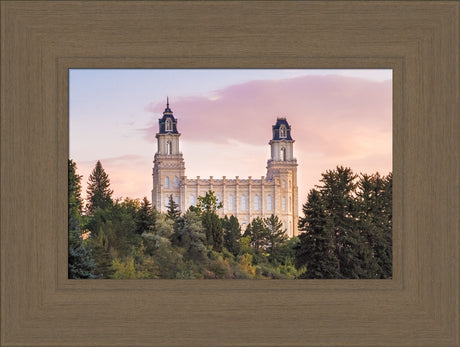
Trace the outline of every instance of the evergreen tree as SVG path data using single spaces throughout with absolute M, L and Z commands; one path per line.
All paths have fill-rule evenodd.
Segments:
M 391 173 L 387 176 L 382 177 L 377 173 L 373 175 L 362 174 L 358 183 L 359 189 L 357 194 L 359 210 L 360 224 L 362 234 L 371 249 L 375 263 L 374 265 L 375 271 L 368 276 L 371 278 L 388 278 L 392 276 L 392 177 Z
M 267 245 L 267 239 L 268 231 L 263 219 L 259 217 L 256 217 L 249 223 L 244 235 L 245 236 L 251 236 L 251 244 L 253 248 L 254 248 L 256 252 L 262 252 Z
M 172 193 L 169 197 L 169 201 L 167 211 L 167 217 L 173 221 L 175 223 L 177 222 L 181 214 L 178 204 L 175 203 Z
M 82 190 L 81 183 L 82 175 L 78 175 L 76 172 L 76 164 L 73 160 L 69 159 L 68 162 L 68 193 L 70 208 L 75 212 L 73 209 L 76 209 L 81 216 L 83 209 L 83 202 L 81 196 L 81 188 Z
M 88 180 L 87 199 L 88 203 L 86 206 L 87 213 L 91 215 L 98 209 L 103 209 L 108 207 L 112 205 L 112 197 L 113 192 L 110 188 L 110 181 L 107 174 L 104 170 L 100 161 L 98 160 L 95 167 L 90 175 Z
M 177 246 L 182 248 L 185 250 L 185 254 L 188 259 L 200 263 L 206 259 L 206 237 L 201 220 L 201 217 L 190 208 L 181 218 L 180 226 L 177 235 L 176 242 Z
M 92 256 L 91 248 L 83 243 L 81 236 L 81 214 L 82 210 L 81 187 L 81 176 L 76 173 L 76 163 L 68 159 L 68 244 L 68 277 L 73 279 L 80 278 L 97 278 L 94 274 L 94 263 Z
M 266 231 L 266 240 L 267 248 L 269 252 L 270 256 L 270 261 L 275 262 L 280 261 L 278 251 L 281 246 L 288 238 L 286 231 L 282 229 L 282 223 L 276 215 L 272 214 L 271 216 L 264 219 L 264 223 Z
M 351 169 L 339 166 L 334 170 L 327 170 L 322 176 L 321 182 L 324 184 L 319 187 L 326 209 L 326 212 L 334 232 L 336 245 L 336 253 L 339 260 L 339 272 L 346 278 L 359 278 L 362 271 L 361 264 L 363 260 L 359 261 L 359 256 L 357 246 L 362 242 L 359 236 L 359 231 L 356 222 L 357 207 L 354 197 L 357 175 L 354 174 Z
M 198 198 L 197 208 L 201 209 L 200 217 L 201 215 L 202 222 L 206 235 L 207 244 L 213 247 L 214 251 L 221 252 L 223 247 L 223 234 L 221 221 L 216 212 L 218 208 L 222 208 L 222 203 L 218 202 L 216 197 L 213 191 L 208 191 L 204 197 L 200 196 Z
M 98 278 L 95 273 L 95 265 L 91 248 L 84 244 L 80 237 L 81 234 L 76 230 L 69 230 L 69 240 L 68 263 L 68 279 L 91 279 Z
M 141 202 L 139 210 L 138 210 L 135 218 L 136 224 L 136 233 L 140 235 L 145 232 L 149 232 L 153 228 L 155 224 L 158 212 L 157 212 L 156 208 L 152 208 L 152 206 L 146 196 Z
M 307 201 L 303 206 L 304 217 L 299 219 L 299 230 L 304 231 L 299 237 L 299 243 L 296 248 L 295 266 L 299 269 L 306 266 L 306 271 L 300 278 L 340 278 L 339 270 L 339 261 L 337 257 L 336 250 L 335 234 L 331 221 L 328 217 L 323 199 L 319 191 L 313 189 L 308 194 Z
M 222 221 L 222 224 L 224 232 L 224 247 L 228 249 L 234 256 L 238 255 L 240 250 L 239 243 L 241 236 L 241 228 L 238 219 L 232 214 L 229 219 L 226 215 Z
M 309 278 L 386 278 L 391 277 L 391 217 L 391 189 L 391 174 L 383 179 L 379 174 L 371 175 L 362 175 L 356 183 L 357 176 L 349 168 L 337 167 L 336 170 L 328 171 L 322 175 L 322 184 L 310 192 L 307 202 L 303 208 L 305 216 L 299 220 L 299 229 L 306 232 L 299 236 L 300 242 L 296 250 L 296 267 L 306 266 L 307 270 L 302 277 Z

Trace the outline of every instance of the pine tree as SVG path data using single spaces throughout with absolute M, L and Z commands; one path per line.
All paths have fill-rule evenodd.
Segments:
M 249 224 L 245 232 L 244 236 L 250 235 L 251 239 L 251 244 L 253 248 L 254 248 L 256 252 L 262 252 L 267 245 L 267 237 L 268 231 L 266 227 L 262 218 L 256 216 Z
M 110 188 L 110 181 L 107 174 L 104 170 L 100 161 L 98 160 L 95 167 L 89 177 L 88 181 L 87 198 L 88 202 L 86 206 L 87 213 L 91 215 L 98 209 L 103 209 L 108 207 L 113 204 L 112 197 L 113 192 Z
M 141 202 L 139 210 L 137 211 L 135 219 L 136 223 L 136 233 L 140 235 L 145 232 L 149 232 L 154 227 L 158 213 L 156 209 L 153 209 L 147 197 L 144 197 Z
M 339 262 L 336 252 L 336 246 L 334 229 L 332 225 L 331 220 L 327 215 L 326 209 L 321 195 L 318 190 L 313 189 L 308 193 L 307 201 L 303 206 L 304 217 L 299 219 L 299 230 L 304 231 L 299 237 L 299 243 L 296 247 L 295 265 L 299 269 L 306 266 L 306 271 L 300 278 L 340 278 L 339 270 Z
M 222 221 L 224 233 L 224 247 L 236 256 L 240 252 L 239 242 L 241 238 L 241 228 L 238 219 L 232 214 L 229 219 L 226 215 Z
M 81 193 L 81 176 L 76 173 L 76 163 L 71 160 L 68 160 L 68 241 L 68 277 L 73 279 L 82 278 L 97 278 L 94 274 L 94 262 L 92 258 L 92 251 L 90 247 L 84 244 L 83 240 L 81 238 L 81 224 L 82 200 L 80 195 Z
M 321 181 L 323 185 L 319 187 L 321 195 L 325 205 L 327 216 L 330 220 L 335 235 L 336 247 L 336 253 L 339 260 L 339 272 L 346 278 L 359 278 L 362 272 L 361 265 L 362 261 L 359 260 L 360 254 L 355 253 L 359 250 L 355 247 L 360 244 L 361 240 L 359 234 L 359 230 L 356 224 L 357 206 L 353 195 L 355 192 L 357 175 L 353 173 L 351 169 L 339 166 L 334 170 L 329 170 L 324 173 Z
M 270 258 L 269 258 L 271 262 L 278 262 L 278 251 L 280 247 L 288 238 L 286 231 L 282 229 L 282 223 L 277 216 L 276 217 L 273 213 L 270 217 L 264 218 L 264 223 L 266 231 L 266 240 L 267 248 L 270 254 Z
M 186 257 L 190 260 L 198 262 L 203 262 L 206 258 L 206 237 L 201 220 L 201 217 L 190 208 L 180 219 L 182 220 L 179 224 L 179 228 L 176 239 L 176 245 L 184 249 Z
M 392 218 L 392 177 L 391 173 L 387 176 L 382 177 L 377 173 L 373 175 L 362 174 L 358 183 L 359 189 L 357 194 L 360 218 L 360 223 L 362 234 L 371 249 L 375 264 L 373 273 L 368 275 L 371 278 L 388 278 L 392 276 L 392 228 L 391 224 Z
M 167 217 L 176 223 L 179 218 L 181 214 L 178 204 L 176 203 L 175 202 L 172 193 L 169 197 L 169 202 L 167 210 Z
M 221 252 L 223 247 L 223 234 L 221 221 L 216 212 L 220 208 L 222 207 L 222 203 L 218 202 L 216 197 L 213 191 L 208 191 L 204 197 L 200 196 L 198 198 L 197 208 L 201 210 L 200 214 L 202 221 L 203 226 L 205 230 L 207 243 L 208 245 L 212 246 L 215 251 Z

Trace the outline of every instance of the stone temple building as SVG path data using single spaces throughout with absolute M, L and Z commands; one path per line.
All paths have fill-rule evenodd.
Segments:
M 166 108 L 163 113 L 163 117 L 159 119 L 159 130 L 156 135 L 157 141 L 157 151 L 154 157 L 153 178 L 152 203 L 159 211 L 165 212 L 169 203 L 169 196 L 173 196 L 181 211 L 185 212 L 190 205 L 195 205 L 199 196 L 204 196 L 208 190 L 212 190 L 223 205 L 217 212 L 221 217 L 233 215 L 237 217 L 244 231 L 249 222 L 256 217 L 267 217 L 274 213 L 280 218 L 289 237 L 297 235 L 298 207 L 297 162 L 293 155 L 293 145 L 294 141 L 291 136 L 291 128 L 285 118 L 278 118 L 276 124 L 272 126 L 272 137 L 269 143 L 271 147 L 271 157 L 267 162 L 267 174 L 257 179 L 250 177 L 241 180 L 238 176 L 231 179 L 224 177 L 217 179 L 211 177 L 204 179 L 197 177 L 192 179 L 185 176 L 185 164 L 183 156 L 179 149 L 179 135 L 177 121 L 167 101 Z

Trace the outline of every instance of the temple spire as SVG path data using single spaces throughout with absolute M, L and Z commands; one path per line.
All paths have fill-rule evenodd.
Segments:
M 169 108 L 169 96 L 167 96 L 167 108 Z

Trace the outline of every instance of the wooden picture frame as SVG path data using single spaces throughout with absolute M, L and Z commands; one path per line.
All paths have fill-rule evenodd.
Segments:
M 1 283 L 1 346 L 401 346 L 460 346 L 460 151 L 459 2 L 453 2 L 231 1 L 59 1 L 1 1 Z M 394 278 L 390 280 L 209 281 L 185 280 L 67 280 L 68 68 L 393 68 Z

